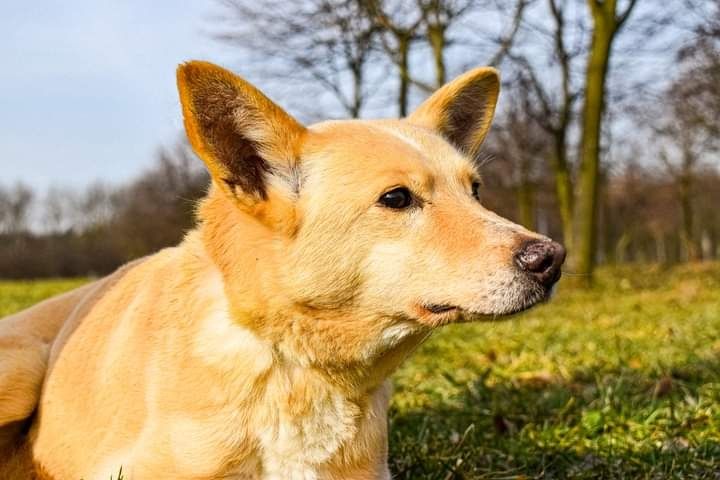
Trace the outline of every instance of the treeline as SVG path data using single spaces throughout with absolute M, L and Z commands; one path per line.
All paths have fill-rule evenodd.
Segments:
M 307 0 L 302 2 L 221 0 L 215 37 L 237 54 L 238 65 L 229 65 L 270 92 L 274 98 L 306 121 L 331 117 L 404 116 L 428 94 L 456 74 L 476 65 L 495 65 L 502 71 L 503 91 L 494 126 L 479 160 L 485 179 L 485 202 L 505 215 L 564 242 L 570 254 L 568 269 L 590 280 L 595 264 L 603 262 L 672 262 L 711 259 L 720 256 L 720 121 L 720 4 L 713 0 L 364 0 Z M 100 274 L 127 260 L 176 242 L 192 223 L 192 202 L 203 193 L 207 180 L 199 163 L 184 145 L 160 154 L 155 167 L 124 187 L 95 185 L 80 193 L 54 188 L 43 196 L 22 186 L 4 186 L 0 192 L 0 277 Z
M 206 191 L 209 179 L 200 161 L 181 143 L 174 150 L 160 150 L 153 167 L 123 186 L 92 185 L 79 192 L 53 187 L 43 195 L 23 185 L 0 186 L 0 278 L 63 277 L 106 274 L 127 261 L 178 243 L 184 234 L 194 223 L 194 204 Z M 720 222 L 718 216 L 720 201 L 720 171 L 708 165 L 696 171 L 687 206 L 681 182 L 656 166 L 645 166 L 635 163 L 630 150 L 623 167 L 602 179 L 599 220 L 598 259 L 599 263 L 642 262 L 672 263 L 720 258 Z M 562 229 L 552 172 L 546 169 L 534 172 L 530 180 L 521 181 L 512 150 L 495 149 L 502 145 L 500 129 L 489 141 L 487 159 L 481 168 L 484 178 L 483 201 L 489 208 L 556 238 L 562 238 Z M 688 249 L 688 237 L 693 246 Z
M 21 184 L 13 186 L 0 186 L 0 278 L 64 277 L 106 274 L 127 261 L 175 244 L 194 223 L 194 202 L 206 192 L 209 178 L 202 166 L 183 142 L 174 149 L 160 151 L 153 166 L 125 185 L 115 186 L 94 184 L 79 192 L 55 187 L 50 189 L 42 195 Z
M 707 166 L 697 170 L 688 200 L 684 200 L 683 188 L 675 179 L 656 167 L 633 164 L 630 158 L 627 165 L 602 180 L 599 204 L 597 260 L 600 264 L 633 262 L 670 264 L 689 261 L 720 260 L 720 218 L 717 211 L 720 200 L 720 174 L 716 168 Z M 558 212 L 558 204 L 551 172 L 538 176 L 531 182 L 520 184 L 507 175 L 509 170 L 499 156 L 483 168 L 486 193 L 483 199 L 484 204 L 504 215 L 554 238 L 562 238 L 562 225 Z

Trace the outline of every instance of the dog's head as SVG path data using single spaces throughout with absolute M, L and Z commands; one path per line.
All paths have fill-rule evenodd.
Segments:
M 192 145 L 211 171 L 214 186 L 239 211 L 262 227 L 278 246 L 273 277 L 283 295 L 294 304 L 319 312 L 338 311 L 365 319 L 400 319 L 434 327 L 454 320 L 513 314 L 546 299 L 558 278 L 565 254 L 562 246 L 488 211 L 481 205 L 482 183 L 473 161 L 490 127 L 500 86 L 496 71 L 488 67 L 472 70 L 443 86 L 406 119 L 373 121 L 332 121 L 304 127 L 246 81 L 219 67 L 204 62 L 191 62 L 178 68 L 178 81 L 187 131 Z

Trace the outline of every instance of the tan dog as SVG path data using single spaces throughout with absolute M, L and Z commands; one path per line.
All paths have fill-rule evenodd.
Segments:
M 494 69 L 473 69 L 440 89 L 406 120 L 336 121 L 304 127 L 241 78 L 210 63 L 192 62 L 178 68 L 178 82 L 188 137 L 212 174 L 213 186 L 198 210 L 199 226 L 179 245 L 126 266 L 106 278 L 0 321 L 0 432 L 7 447 L 23 443 L 40 478 L 63 480 L 116 478 L 121 466 L 125 479 L 388 479 L 386 415 L 389 393 L 387 378 L 432 329 L 450 322 L 513 314 L 547 298 L 565 256 L 561 246 L 486 211 L 478 201 L 480 183 L 473 162 L 493 118 L 499 83 Z M 20 452 L 11 460 L 5 457 L 5 478 L 23 478 Z

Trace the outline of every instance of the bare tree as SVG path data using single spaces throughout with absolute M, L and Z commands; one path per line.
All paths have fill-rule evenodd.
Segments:
M 380 27 L 382 43 L 384 50 L 397 69 L 398 75 L 398 113 L 400 117 L 406 116 L 408 112 L 410 86 L 413 82 L 418 83 L 411 74 L 410 53 L 412 45 L 422 37 L 421 29 L 425 20 L 424 13 L 417 3 L 405 2 L 391 2 L 379 0 L 363 0 L 362 3 L 375 25 Z
M 19 234 L 25 232 L 30 228 L 31 216 L 31 211 L 35 196 L 32 190 L 26 185 L 22 183 L 17 183 L 13 188 L 0 188 L 0 231 L 12 234 Z
M 713 24 L 709 22 L 698 30 L 698 34 L 691 44 L 680 52 L 681 73 L 666 89 L 659 103 L 663 108 L 649 121 L 655 133 L 665 141 L 660 146 L 659 157 L 663 163 L 669 176 L 674 180 L 682 216 L 681 236 L 687 260 L 698 260 L 701 256 L 701 239 L 696 227 L 693 197 L 696 192 L 697 178 L 705 163 L 720 152 L 720 140 L 718 133 L 717 117 L 720 105 L 720 51 L 714 43 L 712 35 L 708 35 L 708 27 Z
M 682 99 L 685 104 L 685 115 L 691 117 L 693 124 L 716 137 L 720 136 L 720 123 L 717 119 L 720 108 L 720 4 L 716 4 L 711 10 L 705 8 L 699 13 L 704 13 L 703 21 L 695 30 L 695 34 L 691 41 L 678 54 L 682 72 L 681 79 L 674 84 L 675 96 Z
M 376 50 L 377 26 L 367 17 L 365 8 L 356 0 L 310 0 L 302 2 L 288 2 L 276 0 L 265 0 L 254 2 L 239 0 L 220 0 L 224 10 L 223 25 L 220 33 L 216 35 L 218 39 L 242 50 L 244 59 L 255 58 L 256 67 L 264 68 L 266 74 L 285 83 L 291 81 L 320 87 L 331 94 L 347 115 L 354 118 L 360 116 L 373 86 L 368 80 L 368 66 Z
M 185 142 L 180 142 L 171 150 L 163 148 L 158 151 L 155 163 L 152 167 L 139 176 L 137 180 L 115 191 L 112 196 L 113 206 L 111 220 L 108 226 L 117 236 L 118 248 L 130 259 L 176 243 L 194 224 L 194 215 L 195 201 L 205 194 L 209 180 L 208 174 L 199 159 L 194 156 Z
M 620 7 L 617 0 L 587 0 L 592 20 L 592 31 L 585 76 L 584 103 L 582 112 L 577 204 L 574 209 L 574 221 L 573 250 L 570 257 L 572 266 L 590 282 L 596 260 L 598 197 L 602 125 L 606 99 L 606 84 L 613 43 L 638 3 L 638 0 L 628 0 L 624 7 Z
M 526 42 L 510 52 L 520 88 L 533 90 L 526 108 L 553 140 L 553 153 L 550 158 L 555 177 L 556 198 L 563 227 L 563 239 L 570 252 L 570 264 L 581 277 L 590 281 L 598 252 L 599 191 L 601 183 L 610 177 L 610 172 L 601 168 L 602 141 L 610 145 L 612 129 L 607 127 L 608 77 L 614 44 L 640 2 L 636 0 L 584 0 L 586 10 L 579 10 L 580 3 L 567 0 L 544 0 L 546 16 L 525 24 Z M 657 7 L 649 6 L 633 26 L 633 43 L 647 47 L 651 37 L 669 25 L 670 5 Z M 621 52 L 619 59 L 638 54 L 638 50 L 625 46 L 628 50 Z M 572 148 L 576 137 L 578 142 L 577 156 Z M 611 211 L 607 210 L 602 216 L 608 222 Z M 656 87 L 662 85 L 656 76 Z M 666 47 L 664 53 L 667 58 L 669 51 Z M 626 70 L 626 77 L 634 74 Z
M 584 25 L 581 19 L 568 20 L 567 2 L 563 0 L 545 0 L 551 21 L 549 28 L 532 27 L 547 39 L 552 47 L 548 61 L 556 71 L 560 81 L 554 82 L 541 75 L 527 53 L 510 53 L 510 58 L 517 67 L 518 89 L 533 93 L 524 97 L 525 110 L 552 139 L 552 152 L 550 158 L 555 177 L 555 187 L 559 212 L 563 227 L 563 240 L 566 247 L 572 252 L 573 242 L 573 221 L 574 191 L 568 141 L 570 130 L 575 119 L 575 105 L 581 94 L 583 88 L 574 81 L 575 63 L 584 56 L 586 49 L 582 43 L 584 32 Z
M 478 54 L 477 37 L 488 37 L 492 35 L 475 27 L 470 38 L 453 37 L 450 31 L 464 20 L 491 10 L 501 11 L 506 9 L 507 3 L 503 2 L 502 6 L 494 5 L 490 1 L 468 0 L 416 0 L 412 1 L 368 0 L 360 0 L 365 6 L 370 16 L 382 32 L 382 44 L 384 51 L 390 60 L 396 67 L 398 75 L 398 112 L 401 117 L 408 113 L 409 97 L 410 88 L 414 86 L 427 95 L 445 83 L 447 79 L 448 66 L 446 57 L 448 48 L 459 44 L 466 53 L 465 58 L 477 58 L 471 62 L 472 67 L 482 63 L 493 65 L 499 64 L 509 52 L 518 32 L 527 6 L 532 0 L 516 0 L 509 29 L 497 38 L 492 38 L 488 43 L 494 45 L 494 51 L 484 59 Z M 413 46 L 421 43 L 429 46 L 434 73 L 434 81 L 430 82 L 423 80 L 412 71 L 411 52 Z M 464 63 L 462 69 L 469 68 Z
M 61 232 L 74 228 L 76 219 L 73 214 L 77 200 L 74 190 L 57 186 L 51 186 L 47 191 L 42 202 L 42 213 L 41 218 L 42 226 L 42 230 L 46 232 Z
M 530 229 L 538 229 L 536 194 L 544 175 L 544 165 L 552 151 L 551 139 L 528 107 L 533 102 L 530 98 L 533 94 L 532 90 L 515 87 L 507 106 L 496 123 L 493 136 L 489 139 L 485 150 L 492 158 L 493 167 L 498 163 L 504 171 L 506 177 L 512 178 L 511 187 L 516 195 L 517 217 L 520 223 Z

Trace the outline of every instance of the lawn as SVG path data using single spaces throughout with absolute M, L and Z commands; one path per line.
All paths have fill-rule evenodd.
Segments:
M 670 268 L 628 266 L 601 269 L 596 286 L 588 291 L 575 290 L 561 283 L 555 301 L 509 321 L 447 327 L 433 336 L 395 376 L 396 389 L 391 412 L 391 467 L 396 479 L 623 478 L 720 478 L 720 263 Z M 81 280 L 55 280 L 32 283 L 0 282 L 0 316 L 11 312 L 42 298 L 80 284 Z

